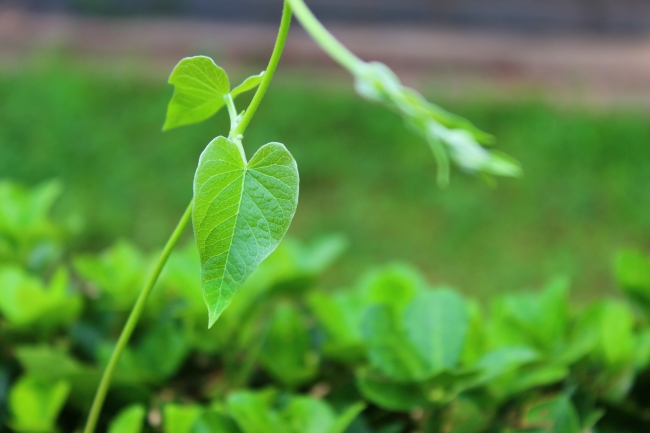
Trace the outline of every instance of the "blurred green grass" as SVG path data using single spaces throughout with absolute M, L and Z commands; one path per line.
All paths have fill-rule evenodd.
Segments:
M 538 99 L 496 100 L 488 98 L 437 101 L 497 136 L 499 148 L 521 160 L 526 174 L 522 180 L 505 180 L 494 190 L 461 173 L 453 173 L 451 186 L 443 191 L 436 187 L 434 161 L 427 146 L 407 130 L 395 114 L 360 100 L 346 86 L 309 86 L 304 80 L 281 80 L 274 84 L 247 133 L 246 144 L 249 153 L 268 141 L 283 141 L 297 159 L 301 174 L 301 198 L 291 235 L 307 239 L 330 232 L 344 233 L 350 240 L 349 250 L 325 284 L 348 284 L 370 266 L 391 261 L 409 261 L 427 273 L 433 283 L 449 284 L 476 296 L 538 285 L 549 277 L 562 273 L 574 278 L 574 295 L 583 300 L 612 290 L 611 259 L 618 248 L 629 245 L 650 247 L 650 115 L 642 110 L 617 108 L 605 111 L 579 107 L 559 107 Z M 80 249 L 100 249 L 120 237 L 128 237 L 149 250 L 162 245 L 191 196 L 191 181 L 199 154 L 211 137 L 228 132 L 226 112 L 203 124 L 161 133 L 165 110 L 172 89 L 163 83 L 125 75 L 112 78 L 56 63 L 0 76 L 0 175 L 31 184 L 56 177 L 64 183 L 67 192 L 56 209 L 60 216 L 80 215 L 86 221 Z

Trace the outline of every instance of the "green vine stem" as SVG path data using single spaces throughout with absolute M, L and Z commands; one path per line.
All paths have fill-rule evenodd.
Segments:
M 243 135 L 248 125 L 255 113 L 265 95 L 276 70 L 283 52 L 291 23 L 292 13 L 292 9 L 289 1 L 285 1 L 284 4 L 282 18 L 274 49 L 266 71 L 263 76 L 260 84 L 248 108 L 245 112 L 242 118 L 231 133 L 232 137 L 240 139 L 239 136 Z
M 154 268 L 140 294 L 119 337 L 118 341 L 104 372 L 95 396 L 84 431 L 84 433 L 93 433 L 95 428 L 115 370 L 120 356 L 127 345 L 130 338 L 145 307 L 148 298 L 171 253 L 191 220 L 192 208 L 193 202 L 191 202 L 168 241 Z
M 347 69 L 353 74 L 359 73 L 365 64 L 364 62 L 342 44 L 327 30 L 306 5 L 303 0 L 285 0 L 291 5 L 294 14 L 303 27 L 309 34 L 321 47 L 328 54 L 343 67 Z
M 104 372 L 91 407 L 85 428 L 83 433 L 93 433 L 95 429 L 119 359 L 127 345 L 145 307 L 147 300 L 168 260 L 171 253 L 191 220 L 193 201 L 191 201 L 184 214 L 173 232 L 138 298 L 120 335 L 119 339 Z M 231 118 L 231 127 L 230 136 L 240 141 L 245 130 L 254 115 L 268 88 L 279 63 L 286 41 L 291 22 L 292 14 L 291 6 L 285 0 L 278 37 L 267 69 L 261 82 L 248 108 L 240 121 L 236 122 L 236 111 L 232 102 L 226 100 Z

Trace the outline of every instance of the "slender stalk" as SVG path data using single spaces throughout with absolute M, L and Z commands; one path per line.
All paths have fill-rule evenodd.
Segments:
M 240 135 L 243 135 L 247 127 L 265 95 L 276 70 L 284 49 L 291 22 L 292 14 L 292 10 L 288 0 L 284 4 L 282 18 L 278 34 L 273 52 L 267 68 L 264 74 L 261 82 L 249 106 L 239 123 L 231 133 L 231 136 L 236 138 Z
M 96 427 L 102 407 L 120 356 L 126 347 L 144 309 L 148 297 L 155 285 L 171 253 L 191 219 L 193 203 L 192 201 L 172 234 L 139 296 L 123 329 L 103 375 L 95 396 L 84 431 L 84 433 L 93 433 Z M 241 143 L 241 136 L 250 122 L 263 98 L 270 84 L 282 54 L 290 26 L 292 14 L 291 6 L 285 0 L 280 28 L 274 49 L 267 69 L 254 97 L 240 122 L 236 122 L 237 114 L 233 99 L 231 98 L 225 101 L 231 117 L 231 127 L 230 136 Z
M 191 219 L 193 201 L 190 204 L 173 232 L 140 294 L 119 337 L 118 341 L 104 372 L 95 396 L 84 431 L 84 433 L 93 433 L 95 428 L 118 361 L 130 338 L 144 309 L 148 297 L 151 292 L 171 253 L 189 223 Z
M 291 5 L 294 14 L 303 27 L 320 46 L 326 52 L 336 61 L 355 75 L 363 67 L 364 62 L 342 44 L 327 30 L 306 5 L 303 0 L 285 0 Z

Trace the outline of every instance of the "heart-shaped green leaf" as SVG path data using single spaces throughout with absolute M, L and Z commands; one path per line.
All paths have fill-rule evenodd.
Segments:
M 224 70 L 216 65 L 210 57 L 196 56 L 183 59 L 174 69 L 169 79 L 169 83 L 175 86 L 174 94 L 168 106 L 166 119 L 163 130 L 168 130 L 176 127 L 200 122 L 210 117 L 225 105 L 225 98 L 230 92 L 229 78 Z
M 296 162 L 285 146 L 279 143 L 269 143 L 259 149 L 250 162 L 246 162 L 242 148 L 236 143 L 223 137 L 218 137 L 211 142 L 201 155 L 194 181 L 194 197 L 193 220 L 195 236 L 201 260 L 201 274 L 203 294 L 209 311 L 209 326 L 213 325 L 220 315 L 228 306 L 252 271 L 276 248 L 287 231 L 297 206 L 299 186 L 299 179 Z

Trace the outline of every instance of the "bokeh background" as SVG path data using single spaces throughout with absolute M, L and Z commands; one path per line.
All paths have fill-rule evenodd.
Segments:
M 290 235 L 307 240 L 338 232 L 349 240 L 349 249 L 322 284 L 345 287 L 373 265 L 397 261 L 410 262 L 423 271 L 433 283 L 451 285 L 474 297 L 533 287 L 559 274 L 573 279 L 573 297 L 580 302 L 613 291 L 612 258 L 621 247 L 650 247 L 650 2 L 642 0 L 317 0 L 308 2 L 335 34 L 364 60 L 381 60 L 396 70 L 405 81 L 442 106 L 469 119 L 498 138 L 498 147 L 521 161 L 526 174 L 522 179 L 500 181 L 496 189 L 457 171 L 447 189 L 436 187 L 434 160 L 426 144 L 409 132 L 395 114 L 357 98 L 350 78 L 318 49 L 296 23 L 274 82 L 244 141 L 250 153 L 269 140 L 284 142 L 297 159 L 301 174 L 301 199 Z M 120 238 L 132 239 L 148 251 L 161 247 L 191 196 L 191 182 L 199 154 L 212 137 L 228 132 L 225 111 L 203 124 L 161 133 L 166 106 L 173 90 L 165 81 L 176 62 L 186 55 L 206 54 L 225 67 L 234 83 L 264 68 L 271 52 L 281 8 L 280 0 L 0 0 L 0 176 L 32 185 L 57 178 L 66 190 L 56 209 L 57 216 L 80 234 L 77 251 L 98 251 Z

